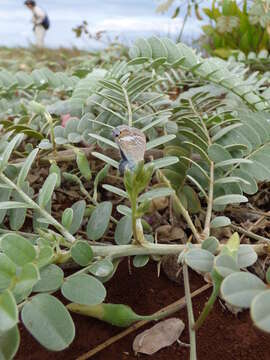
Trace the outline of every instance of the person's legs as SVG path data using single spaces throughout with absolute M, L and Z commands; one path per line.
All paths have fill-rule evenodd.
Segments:
M 44 46 L 44 42 L 45 34 L 46 31 L 42 25 L 37 25 L 35 28 L 36 43 L 37 47 L 42 47 Z

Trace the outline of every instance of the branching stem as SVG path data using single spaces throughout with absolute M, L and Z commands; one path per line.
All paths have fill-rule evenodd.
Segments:
M 187 210 L 186 210 L 178 196 L 174 193 L 172 195 L 173 201 L 174 199 L 175 204 L 178 208 L 182 215 L 186 221 L 195 238 L 198 243 L 200 243 L 203 241 L 202 240 Z M 158 172 L 160 178 L 169 188 L 173 189 L 171 184 L 170 182 L 160 170 Z
M 124 257 L 139 255 L 163 255 L 178 254 L 187 248 L 185 244 L 174 245 L 172 244 L 154 244 L 149 242 L 147 246 L 143 247 L 139 245 L 110 245 L 106 246 L 96 245 L 91 246 L 95 257 L 105 257 L 109 256 L 113 259 Z M 268 245 L 264 244 L 257 244 L 253 245 L 250 245 L 253 249 L 258 255 L 269 254 L 270 250 Z M 199 244 L 194 244 L 192 245 L 200 249 L 201 245 Z M 218 252 L 220 252 L 224 245 L 221 244 L 219 247 Z
M 76 241 L 75 237 L 68 232 L 55 218 L 44 209 L 41 207 L 35 202 L 22 190 L 13 182 L 7 177 L 2 173 L 0 173 L 0 176 L 1 180 L 14 189 L 29 206 L 30 207 L 36 210 L 54 226 L 63 236 L 68 242 L 72 243 Z
M 230 226 L 236 231 L 247 236 L 248 237 L 258 241 L 261 241 L 269 243 L 270 242 L 270 238 L 267 238 L 256 234 L 250 231 L 246 230 L 245 231 L 242 227 L 231 224 Z

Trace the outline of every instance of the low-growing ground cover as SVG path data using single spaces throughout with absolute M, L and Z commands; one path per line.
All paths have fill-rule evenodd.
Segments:
M 217 337 L 238 328 L 246 329 L 248 321 L 247 343 L 234 344 L 234 358 L 253 357 L 253 343 L 259 331 L 269 332 L 269 219 L 270 139 L 268 73 L 251 71 L 244 62 L 233 60 L 225 61 L 215 58 L 204 58 L 182 43 L 175 44 L 170 40 L 153 37 L 149 39 L 138 39 L 129 50 L 116 46 L 97 54 L 80 53 L 76 50 L 59 52 L 49 51 L 39 54 L 20 49 L 14 59 L 2 57 L 0 76 L 0 224 L 0 342 L 1 356 L 5 359 L 13 358 L 18 350 L 21 331 L 21 347 L 16 357 L 22 358 L 36 340 L 47 350 L 40 350 L 40 345 L 33 345 L 32 353 L 46 358 L 48 351 L 59 351 L 55 356 L 75 358 L 119 331 L 114 326 L 127 327 L 140 320 L 158 320 L 172 313 L 154 314 L 160 309 L 186 294 L 187 315 L 180 311 L 187 327 L 180 342 L 190 343 L 190 348 L 180 344 L 159 352 L 153 356 L 170 355 L 171 349 L 192 359 L 212 354 L 226 360 L 233 353 L 217 346 L 211 335 L 205 343 L 199 340 L 213 331 L 211 317 L 222 322 L 214 327 Z M 203 294 L 196 297 L 192 306 L 190 287 L 192 291 L 203 284 L 203 279 L 212 284 L 211 294 Z M 113 344 L 114 351 L 130 353 L 122 356 L 134 357 L 129 343 Z M 159 269 L 164 269 L 170 279 L 180 273 L 180 285 L 171 284 L 163 275 L 158 279 Z M 241 313 L 235 319 L 231 313 L 250 308 L 251 320 L 259 330 L 250 327 L 247 312 Z M 163 256 L 173 256 L 176 261 L 166 270 Z M 91 343 L 80 334 L 80 327 L 87 328 Z M 77 312 L 99 319 L 82 321 Z M 151 296 L 150 278 L 157 290 Z M 260 346 L 263 357 L 268 349 Z M 30 344 L 26 330 L 32 335 Z M 223 315 L 230 320 L 223 324 Z M 2 49 L 4 55 L 12 50 Z

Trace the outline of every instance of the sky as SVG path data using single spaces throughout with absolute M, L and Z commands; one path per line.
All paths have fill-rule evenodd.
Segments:
M 176 37 L 182 25 L 182 18 L 170 19 L 170 13 L 162 15 L 156 13 L 155 10 L 158 4 L 158 0 L 41 0 L 37 1 L 38 5 L 44 9 L 49 15 L 51 22 L 51 27 L 46 36 L 46 46 L 55 48 L 60 46 L 69 47 L 75 46 L 79 48 L 87 48 L 92 49 L 100 47 L 101 44 L 85 38 L 81 39 L 77 39 L 72 31 L 73 28 L 81 24 L 83 20 L 88 21 L 90 32 L 95 32 L 101 30 L 105 30 L 108 38 L 113 39 L 118 35 L 122 42 L 129 44 L 137 37 L 141 36 L 148 37 L 152 35 L 162 35 Z M 0 46 L 27 46 L 34 41 L 31 19 L 31 13 L 23 4 L 24 0 L 0 0 Z M 192 18 L 188 22 L 185 28 L 184 36 L 189 41 L 199 36 L 201 24 L 196 19 Z

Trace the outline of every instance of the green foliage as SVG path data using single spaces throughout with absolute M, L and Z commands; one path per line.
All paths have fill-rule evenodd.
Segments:
M 149 39 L 137 39 L 130 49 L 130 58 L 105 53 L 93 64 L 88 58 L 63 73 L 37 68 L 30 73 L 17 71 L 17 67 L 0 71 L 1 112 L 0 166 L 0 356 L 11 360 L 19 345 L 18 318 L 20 313 L 23 323 L 37 341 L 50 350 L 59 351 L 68 347 L 76 333 L 68 311 L 81 312 L 119 326 L 125 326 L 142 318 L 121 304 L 104 304 L 106 293 L 105 284 L 115 273 L 123 256 L 131 256 L 133 267 L 143 267 L 152 259 L 159 262 L 164 254 L 180 254 L 179 259 L 199 273 L 209 273 L 213 282 L 213 292 L 195 327 L 199 327 L 209 312 L 221 289 L 222 298 L 233 306 L 250 307 L 252 319 L 260 329 L 269 331 L 267 286 L 247 270 L 267 248 L 262 244 L 241 244 L 237 233 L 225 244 L 218 231 L 222 227 L 235 227 L 234 219 L 224 211 L 233 205 L 247 202 L 258 190 L 258 183 L 270 181 L 269 160 L 270 141 L 268 73 L 252 73 L 241 56 L 227 61 L 214 58 L 204 59 L 188 46 L 163 38 L 153 37 Z M 126 170 L 123 177 L 119 176 L 119 153 L 111 133 L 115 127 L 123 124 L 140 129 L 146 136 L 145 162 L 140 162 L 133 171 Z M 183 244 L 159 244 L 155 232 L 158 224 L 151 224 L 153 212 L 157 217 L 162 214 L 170 224 L 174 216 L 181 217 L 180 222 L 185 221 L 190 242 Z M 73 261 L 81 268 L 68 277 L 60 266 L 69 261 Z M 73 303 L 65 307 L 53 294 L 60 289 L 65 298 Z M 244 277 L 250 277 L 256 286 L 247 288 Z M 228 15 L 230 3 L 224 4 L 224 16 L 239 16 L 235 14 Z M 241 304 L 241 289 L 249 294 Z M 165 203 L 159 215 L 159 202 Z M 40 322 L 48 324 L 48 328 L 40 327 Z M 231 25 L 234 32 L 235 18 Z
M 12 359 L 15 355 L 19 347 L 20 340 L 19 331 L 17 326 L 16 326 L 11 329 L 5 332 L 0 334 L 0 354 L 1 358 L 6 359 Z
M 41 269 L 40 274 L 40 279 L 35 285 L 33 288 L 34 293 L 35 292 L 54 292 L 60 288 L 63 283 L 64 277 L 64 273 L 61 268 L 55 265 L 55 264 L 51 264 Z
M 91 263 L 91 261 L 93 258 L 93 252 L 90 245 L 85 241 L 79 240 L 72 246 L 71 251 L 71 255 L 74 261 L 80 265 L 82 266 L 86 266 Z
M 53 351 L 59 351 L 67 348 L 74 338 L 75 334 L 75 328 L 71 316 L 62 303 L 54 297 L 48 294 L 38 294 L 29 302 L 25 305 L 22 311 L 22 319 L 23 323 L 30 333 L 46 348 Z M 42 324 L 46 324 L 46 326 L 39 326 Z
M 101 303 L 104 299 L 106 295 L 106 291 L 104 287 L 100 281 L 90 275 L 84 274 L 78 274 L 80 275 L 75 275 L 68 278 L 62 286 L 61 291 L 64 297 L 71 301 L 77 302 L 77 303 L 85 305 L 95 305 Z
M 87 234 L 88 238 L 95 241 L 101 238 L 104 234 L 109 224 L 111 214 L 112 210 L 112 204 L 109 202 L 103 202 L 98 205 L 92 213 L 87 225 Z
M 241 9 L 236 0 L 226 0 L 220 3 L 213 1 L 211 8 L 203 8 L 205 15 L 209 18 L 210 24 L 202 26 L 205 36 L 202 40 L 203 46 L 210 54 L 222 57 L 223 58 L 227 58 L 231 55 L 233 51 L 238 50 L 242 51 L 246 55 L 251 52 L 258 53 L 262 50 L 269 48 L 269 40 L 268 29 L 270 25 L 270 18 L 269 5 L 265 2 L 258 0 L 253 1 L 250 8 L 247 7 L 247 0 L 243 1 Z

